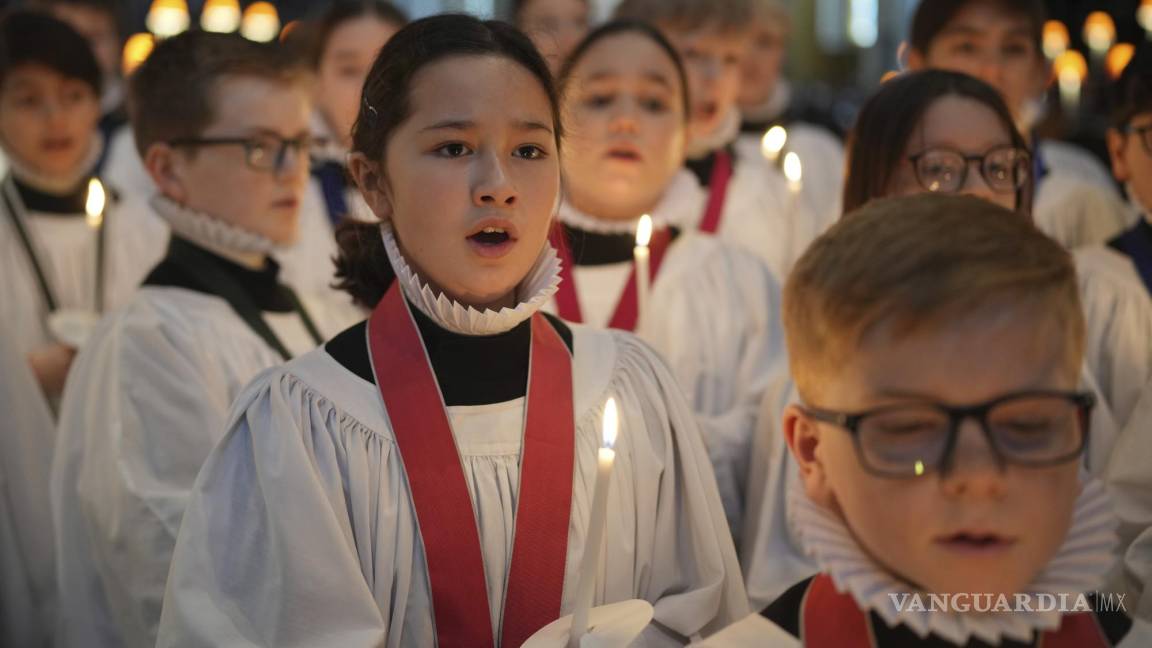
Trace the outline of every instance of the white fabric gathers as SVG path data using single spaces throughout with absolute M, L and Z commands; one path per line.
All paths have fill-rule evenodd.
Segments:
M 286 646 L 339 645 L 428 646 L 436 643 L 425 557 L 400 455 L 376 386 L 356 376 L 323 350 L 318 350 L 265 373 L 250 385 L 234 406 L 229 432 L 206 463 L 187 508 L 170 575 L 158 646 L 270 645 Z M 680 645 L 698 633 L 708 634 L 748 614 L 745 594 L 708 459 L 690 410 L 668 370 L 653 352 L 629 334 L 572 327 L 576 460 L 561 615 L 573 611 L 578 567 L 586 539 L 605 401 L 615 396 L 622 417 L 607 517 L 606 547 L 598 570 L 595 605 L 640 597 L 653 603 L 657 614 L 639 645 Z M 518 490 L 524 400 L 447 409 L 476 516 L 493 619 L 501 617 Z M 518 309 L 505 309 L 478 323 L 464 316 L 466 307 L 408 288 L 404 294 L 444 329 L 459 330 L 460 322 L 509 329 L 524 319 Z M 555 286 L 551 281 L 527 282 L 520 301 L 530 301 Z M 537 269 L 551 257 L 542 254 Z
M 1090 152 L 1074 144 L 1060 140 L 1042 139 L 1036 145 L 1040 157 L 1049 171 L 1067 177 L 1075 177 L 1102 190 L 1113 198 L 1120 198 L 1115 181 L 1106 166 Z
M 1149 381 L 1126 429 L 1117 441 L 1106 476 L 1121 524 L 1120 529 L 1121 547 L 1127 547 L 1121 568 L 1115 576 L 1115 585 L 1136 603 L 1129 607 L 1129 614 L 1152 622 L 1152 529 L 1152 491 L 1149 487 L 1148 457 L 1152 457 L 1152 437 L 1149 433 L 1149 423 L 1152 419 L 1152 382 Z
M 22 353 L 16 350 L 9 336 L 0 336 L 0 410 L 4 415 L 0 430 L 0 645 L 37 648 L 50 646 L 55 626 L 56 590 L 53 554 L 53 531 L 48 498 L 48 476 L 56 433 L 52 416 Z
M 1038 183 L 1033 208 L 1033 217 L 1038 228 L 1068 249 L 1104 243 L 1128 227 L 1131 219 L 1126 205 L 1111 191 L 1066 172 L 1050 171 L 1048 175 Z
M 688 231 L 680 233 L 668 248 L 652 287 L 648 312 L 635 332 L 658 351 L 672 370 L 696 414 L 715 471 L 725 512 L 734 536 L 739 539 L 743 516 L 743 501 L 748 471 L 751 441 L 762 395 L 773 378 L 788 371 L 781 313 L 781 287 L 759 258 L 714 237 Z M 629 261 L 601 266 L 575 266 L 573 273 L 585 323 L 601 328 L 607 327 L 633 268 Z M 571 224 L 593 217 L 573 218 L 574 208 L 565 204 L 560 217 Z M 658 218 L 663 210 L 655 209 L 653 215 Z M 547 307 L 555 312 L 555 302 Z

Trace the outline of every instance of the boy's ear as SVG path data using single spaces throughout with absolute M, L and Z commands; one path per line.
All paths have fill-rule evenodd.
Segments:
M 186 205 L 190 192 L 184 181 L 184 158 L 178 154 L 177 150 L 166 142 L 156 142 L 145 151 L 143 162 L 145 168 L 162 195 L 181 205 Z
M 1111 162 L 1112 173 L 1118 182 L 1128 182 L 1131 178 L 1131 174 L 1125 159 L 1125 151 L 1127 143 L 1127 137 L 1117 129 L 1113 128 L 1109 128 L 1106 134 L 1106 142 Z
M 809 418 L 797 404 L 790 404 L 785 410 L 783 417 L 783 426 L 786 443 L 799 468 L 800 477 L 808 497 L 818 504 L 830 508 L 834 507 L 834 497 L 828 482 L 826 468 L 822 460 L 819 448 L 821 440 L 821 430 L 815 421 Z
M 904 54 L 906 69 L 909 71 L 917 71 L 925 69 L 927 66 L 925 55 L 921 51 L 906 44 Z
M 348 168 L 367 205 L 381 221 L 390 220 L 393 214 L 393 210 L 386 183 L 382 171 L 382 163 L 370 159 L 364 154 L 360 152 L 353 152 L 348 157 Z

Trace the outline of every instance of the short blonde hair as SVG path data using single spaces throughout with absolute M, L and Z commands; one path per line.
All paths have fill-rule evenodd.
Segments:
M 1013 212 L 973 196 L 922 194 L 910 197 L 877 200 L 848 215 L 815 241 L 798 261 L 786 283 L 783 310 L 792 374 L 805 399 L 819 392 L 819 382 L 841 367 L 880 325 L 896 339 L 927 328 L 942 326 L 960 316 L 995 308 L 1011 310 L 1022 308 L 1064 337 L 1065 367 L 1075 375 L 1083 358 L 1085 327 L 1075 269 L 1069 252 Z
M 716 29 L 723 32 L 740 32 L 747 31 L 756 15 L 755 5 L 758 0 L 622 0 L 615 10 L 614 17 L 618 19 L 626 19 L 643 21 L 658 25 L 670 25 L 677 28 L 690 29 Z

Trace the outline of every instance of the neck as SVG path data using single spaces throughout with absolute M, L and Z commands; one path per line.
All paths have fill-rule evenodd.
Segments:
M 594 199 L 582 200 L 577 196 L 572 196 L 571 201 L 572 207 L 588 216 L 599 220 L 619 222 L 628 221 L 634 221 L 644 214 L 650 214 L 658 203 L 658 199 L 639 201 L 635 201 L 629 204 L 621 201 L 603 201 Z
M 8 161 L 12 174 L 23 183 L 42 192 L 54 195 L 65 194 L 74 190 L 82 184 L 86 177 L 92 173 L 103 147 L 103 141 L 97 132 L 92 138 L 85 153 L 73 168 L 64 172 L 52 174 L 43 172 L 15 157 L 10 157 Z

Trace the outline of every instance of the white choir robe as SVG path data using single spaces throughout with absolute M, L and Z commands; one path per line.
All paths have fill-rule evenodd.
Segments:
M 1116 183 L 1105 164 L 1090 152 L 1074 144 L 1059 140 L 1043 139 L 1036 145 L 1043 162 L 1047 169 L 1064 177 L 1074 177 L 1105 191 L 1110 197 L 1120 198 Z
M 735 539 L 740 537 L 750 445 L 762 396 L 772 378 L 788 371 L 781 318 L 781 287 L 763 263 L 751 253 L 709 236 L 690 231 L 681 233 L 667 249 L 663 263 L 651 287 L 649 311 L 635 332 L 663 355 L 696 414 L 715 472 L 725 512 Z M 596 266 L 575 266 L 573 272 L 584 323 L 606 329 L 634 266 L 632 262 Z M 554 301 L 546 308 L 555 313 Z
M 803 488 L 797 465 L 788 448 L 782 427 L 784 409 L 790 404 L 801 402 L 791 377 L 786 377 L 770 385 L 762 404 L 751 452 L 744 534 L 740 546 L 740 557 L 751 606 L 755 611 L 765 608 L 790 587 L 819 571 L 816 562 L 806 554 L 792 526 L 788 500 L 790 491 Z M 1119 434 L 1118 426 L 1086 366 L 1081 367 L 1081 388 L 1096 394 L 1098 403 L 1092 414 L 1088 444 L 1083 461 L 1093 475 L 1103 478 Z
M 842 212 L 843 182 L 845 163 L 845 154 L 843 145 L 837 137 L 825 129 L 813 124 L 795 122 L 787 126 L 788 137 L 785 149 L 780 155 L 780 164 L 787 152 L 795 152 L 801 161 L 802 169 L 801 193 L 805 207 L 797 212 L 794 223 L 794 239 L 793 261 L 799 258 L 810 243 L 838 220 Z M 751 159 L 762 155 L 761 142 L 764 133 L 756 134 L 742 134 L 736 143 L 736 149 L 741 157 Z M 773 174 L 782 174 L 781 167 L 765 159 L 766 171 Z
M 198 470 L 226 429 L 228 408 L 247 382 L 263 370 L 284 362 L 220 297 L 177 287 L 146 286 L 121 310 L 107 318 L 75 361 L 61 406 L 58 441 L 52 465 L 52 507 L 58 533 L 56 550 L 61 603 L 62 646 L 154 646 L 168 568 L 183 510 Z M 300 355 L 316 345 L 295 313 L 264 313 L 263 317 L 289 351 Z M 322 308 L 308 309 L 321 333 L 332 335 L 351 322 L 347 319 L 332 321 L 333 313 Z M 315 301 L 301 295 L 306 308 Z
M 1131 260 L 1113 249 L 1103 246 L 1090 246 L 1073 251 L 1073 256 L 1077 271 L 1082 305 L 1086 321 L 1086 344 L 1085 363 L 1120 426 L 1129 422 L 1144 385 L 1152 378 L 1152 299 L 1140 279 Z
M 1129 595 L 1129 614 L 1152 622 L 1152 545 L 1152 490 L 1149 483 L 1149 459 L 1152 455 L 1152 380 L 1147 385 L 1127 427 L 1117 440 L 1105 477 L 1114 499 L 1116 512 L 1121 521 L 1119 532 L 1122 545 L 1127 547 L 1115 584 L 1119 590 Z
M 1038 183 L 1032 211 L 1034 220 L 1038 228 L 1068 249 L 1104 243 L 1132 225 L 1131 215 L 1126 205 L 1115 195 L 1115 191 L 1110 191 L 1070 173 L 1052 170 Z
M 82 214 L 66 215 L 27 212 L 25 226 L 60 307 L 93 310 L 95 302 L 97 236 Z M 139 204 L 131 201 L 108 204 L 104 222 L 106 273 L 104 278 L 105 312 L 110 312 L 130 299 L 147 273 L 164 253 L 167 243 L 167 229 L 156 218 L 141 214 Z M 0 213 L 0 320 L 8 337 L 18 351 L 26 354 L 56 341 L 47 328 L 47 309 L 32 265 L 7 213 Z M 6 211 L 4 203 L 0 202 L 0 212 Z
M 53 532 L 48 499 L 48 476 L 56 433 L 53 418 L 23 354 L 17 351 L 8 336 L 0 336 L 0 412 L 4 413 L 0 429 L 0 645 L 37 648 L 50 646 L 55 624 L 56 592 L 53 557 Z
M 206 463 L 184 516 L 165 599 L 158 646 L 434 646 L 435 631 L 425 559 L 403 467 L 377 387 L 349 372 L 322 349 L 261 375 L 236 402 L 228 434 Z M 690 410 L 668 370 L 653 352 L 628 334 L 572 326 L 576 457 L 561 614 L 572 613 L 596 476 L 603 407 L 608 397 L 616 397 L 621 419 L 607 513 L 606 546 L 597 572 L 596 605 L 640 597 L 655 604 L 655 620 L 638 645 L 680 645 L 696 633 L 710 633 L 748 614 L 744 590 L 708 459 Z M 447 409 L 476 516 L 493 620 L 501 618 L 517 498 L 524 398 L 497 404 Z

